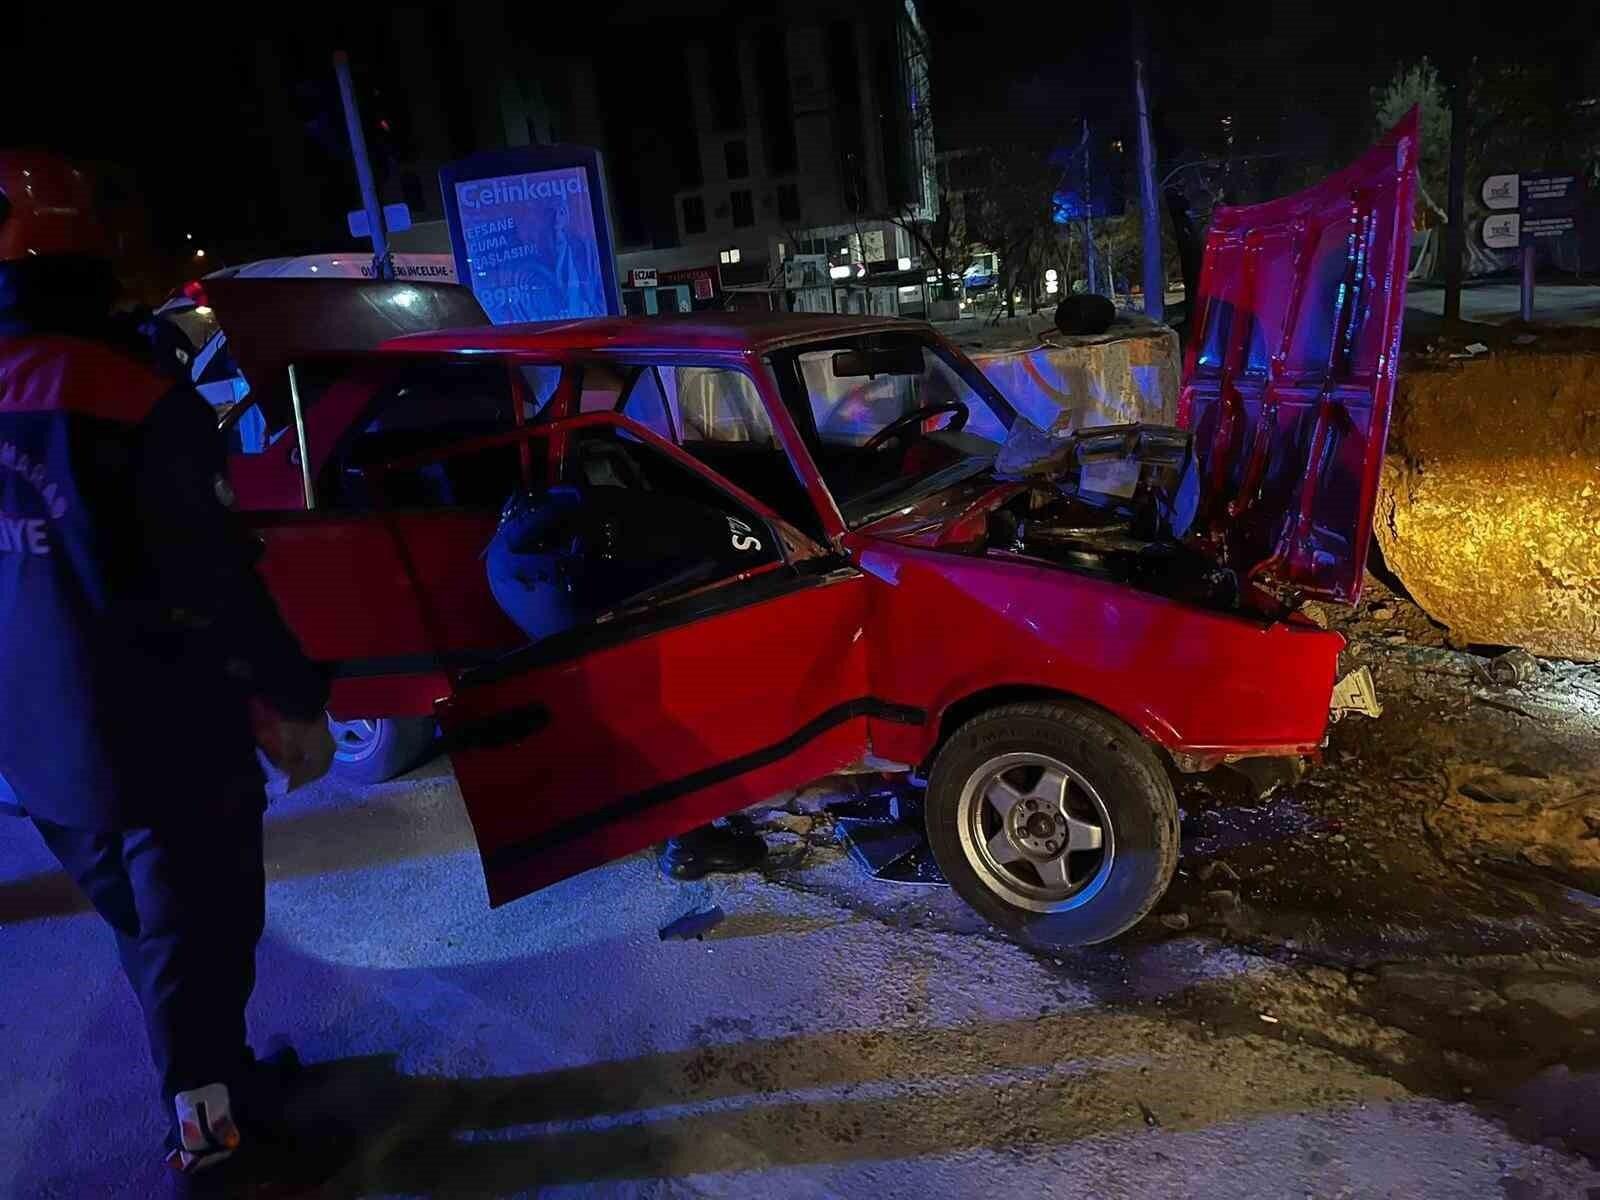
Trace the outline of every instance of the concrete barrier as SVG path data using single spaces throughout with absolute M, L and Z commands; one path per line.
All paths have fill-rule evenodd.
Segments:
M 1105 335 L 1068 337 L 1053 330 L 1047 314 L 995 326 L 972 328 L 977 322 L 963 322 L 959 328 L 942 327 L 942 332 L 963 349 L 1019 411 L 1041 429 L 1074 428 L 1142 421 L 1171 424 L 1174 420 L 1181 367 L 1177 334 L 1170 328 L 1142 317 L 1123 315 Z

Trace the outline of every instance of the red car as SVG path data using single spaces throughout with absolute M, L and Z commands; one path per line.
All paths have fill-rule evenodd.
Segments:
M 983 375 L 927 325 L 896 320 L 779 314 L 622 318 L 413 334 L 362 358 L 298 362 L 282 396 L 260 395 L 284 430 L 260 453 L 236 461 L 235 485 L 267 543 L 264 571 L 311 654 L 334 665 L 336 714 L 438 719 L 477 837 L 494 905 L 834 772 L 907 772 L 926 779 L 927 835 L 950 884 L 997 925 L 1044 941 L 1082 944 L 1115 937 L 1151 909 L 1175 871 L 1179 830 L 1171 775 L 1250 758 L 1315 756 L 1325 737 L 1342 639 L 1294 611 L 1304 598 L 1357 599 L 1396 369 L 1417 144 L 1408 122 L 1351 168 L 1303 195 L 1214 216 L 1176 429 L 1132 426 L 1051 439 L 1028 427 Z

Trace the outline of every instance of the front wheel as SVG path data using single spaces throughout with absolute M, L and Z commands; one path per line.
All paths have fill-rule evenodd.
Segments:
M 1060 702 L 1015 704 L 994 709 L 963 724 L 940 751 L 930 774 L 925 811 L 930 843 L 941 870 L 959 894 L 988 920 L 1024 940 L 1055 946 L 1092 944 L 1114 938 L 1144 917 L 1164 893 L 1175 871 L 1179 842 L 1177 804 L 1170 780 L 1154 750 L 1129 727 L 1088 705 Z
M 330 714 L 328 721 L 335 748 L 330 774 L 342 782 L 360 785 L 384 782 L 416 766 L 433 746 L 436 728 L 432 718 L 359 718 L 339 721 Z

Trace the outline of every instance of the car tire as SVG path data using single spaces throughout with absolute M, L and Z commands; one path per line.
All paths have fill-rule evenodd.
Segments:
M 420 763 L 434 746 L 437 726 L 432 718 L 391 717 L 340 721 L 329 716 L 329 727 L 334 739 L 335 753 L 329 773 L 332 778 L 347 784 L 364 785 L 384 782 L 406 772 Z
M 929 841 L 940 868 L 957 893 L 988 920 L 1020 940 L 1046 946 L 1086 945 L 1111 940 L 1140 921 L 1165 893 L 1176 868 L 1179 844 L 1178 808 L 1170 778 L 1154 748 L 1117 719 L 1082 703 L 1018 703 L 992 709 L 962 724 L 941 748 L 930 773 L 925 809 Z

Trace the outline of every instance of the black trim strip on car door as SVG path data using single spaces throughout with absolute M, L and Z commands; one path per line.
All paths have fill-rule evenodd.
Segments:
M 440 671 L 471 669 L 495 662 L 514 651 L 514 647 L 506 650 L 452 651 L 441 654 L 420 654 L 319 660 L 318 664 L 334 679 L 344 679 L 432 673 Z
M 484 857 L 487 870 L 513 869 L 540 854 L 618 821 L 777 762 L 836 726 L 860 717 L 870 717 L 899 724 L 923 725 L 928 717 L 923 709 L 870 697 L 860 697 L 831 707 L 779 741 L 769 745 L 623 797 L 603 807 L 531 837 L 496 849 Z M 470 737 L 471 728 L 459 731 Z

